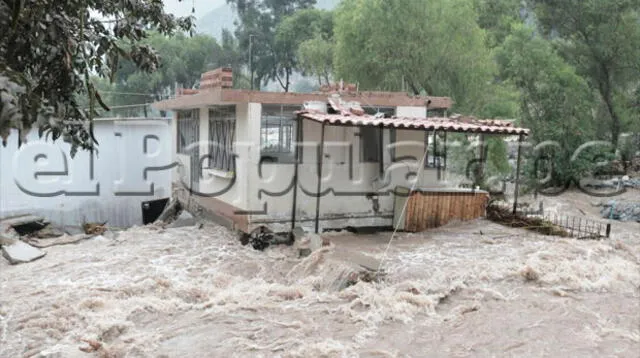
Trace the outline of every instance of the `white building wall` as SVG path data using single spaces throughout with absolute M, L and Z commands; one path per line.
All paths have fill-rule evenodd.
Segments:
M 360 162 L 360 139 L 358 127 L 326 126 L 321 191 L 324 195 L 320 199 L 320 218 L 327 220 L 348 217 L 354 218 L 354 223 L 369 223 L 373 225 L 390 225 L 394 207 L 393 191 L 399 186 L 410 187 L 414 184 L 411 177 L 407 181 L 407 173 L 415 172 L 424 152 L 424 131 L 396 130 L 396 142 L 411 142 L 396 147 L 396 156 L 411 156 L 417 159 L 391 163 L 390 129 L 384 129 L 383 136 L 385 150 L 383 152 L 385 177 L 381 177 L 379 163 Z M 260 173 L 260 134 L 262 105 L 258 103 L 236 104 L 236 172 L 235 183 L 229 188 L 231 180 L 205 170 L 200 182 L 200 193 L 209 194 L 226 190 L 214 197 L 239 209 L 252 212 L 250 220 L 255 225 L 278 222 L 286 225 L 290 219 L 293 202 L 293 184 L 295 165 L 291 163 L 264 163 Z M 303 123 L 303 161 L 298 167 L 297 220 L 312 226 L 316 210 L 316 196 L 318 179 L 317 150 L 321 135 L 321 124 L 306 119 Z M 423 187 L 437 186 L 436 171 L 432 169 L 424 169 L 418 186 Z M 208 142 L 208 109 L 202 108 L 200 112 L 200 138 L 203 143 Z M 422 117 L 426 115 L 426 107 L 397 107 L 397 115 Z M 185 183 L 189 183 L 188 176 L 189 156 L 177 155 L 184 167 L 181 172 L 186 174 Z M 201 148 L 201 155 L 208 153 L 208 146 Z M 367 193 L 374 195 L 367 198 Z
M 415 171 L 424 151 L 424 131 L 407 131 L 406 135 L 402 132 L 396 140 L 400 141 L 410 139 L 414 136 L 422 138 L 414 148 L 409 150 L 417 153 L 417 161 L 406 161 L 392 164 L 390 158 L 390 129 L 384 129 L 383 136 L 385 149 L 383 153 L 385 177 L 381 177 L 379 163 L 360 162 L 360 140 L 359 127 L 325 126 L 325 146 L 323 162 L 320 207 L 320 219 L 325 220 L 349 217 L 353 218 L 355 223 L 369 223 L 373 225 L 390 225 L 394 205 L 393 192 L 398 185 L 411 186 L 413 182 L 407 180 L 407 172 Z M 266 222 L 279 221 L 286 223 L 291 217 L 293 191 L 289 189 L 293 184 L 293 179 L 295 166 L 291 164 L 264 164 L 261 179 L 257 172 L 249 177 L 250 188 L 248 192 L 251 210 L 262 210 L 266 205 L 267 215 L 252 215 L 252 222 Z M 316 196 L 318 179 L 317 150 L 321 135 L 322 124 L 305 120 L 303 126 L 303 161 L 299 166 L 298 191 L 296 207 L 297 220 L 311 224 L 316 212 Z M 427 113 L 425 107 L 399 107 L 397 113 L 404 116 L 423 116 Z M 421 175 L 419 186 L 435 186 L 435 171 L 427 168 Z M 259 144 L 259 127 L 252 129 L 255 141 Z M 250 167 L 257 168 L 258 162 L 253 160 Z M 352 159 L 350 164 L 350 145 L 352 149 Z M 374 195 L 367 198 L 367 193 Z M 257 159 L 260 153 L 255 153 Z M 262 190 L 261 197 L 257 195 Z
M 17 131 L 12 131 L 6 147 L 0 147 L 0 217 L 31 213 L 43 216 L 59 225 L 80 225 L 84 222 L 107 222 L 110 226 L 123 227 L 142 224 L 141 202 L 171 196 L 171 170 L 167 169 L 171 163 L 171 131 L 168 121 L 145 120 L 129 121 L 95 120 L 94 132 L 99 145 L 93 161 L 93 178 L 91 174 L 91 157 L 89 152 L 79 151 L 73 159 L 70 155 L 70 146 L 61 140 L 53 141 L 38 138 L 37 131 L 29 133 L 27 143 L 18 149 Z M 146 181 L 144 177 L 144 168 L 155 168 L 147 171 Z M 35 172 L 48 173 L 34 177 Z
M 177 144 L 177 111 L 172 111 L 172 117 L 170 121 L 170 132 L 169 136 L 171 143 L 171 159 L 173 163 L 178 163 Z M 180 178 L 180 167 L 175 165 L 171 172 L 171 178 L 172 182 L 178 182 Z
M 418 163 L 423 160 L 425 152 L 425 132 L 421 130 L 404 130 L 400 129 L 396 131 L 396 158 L 414 158 Z M 437 176 L 437 170 L 433 168 L 424 168 L 420 176 L 420 180 L 417 187 L 438 187 L 443 183 L 438 183 Z M 416 117 L 423 118 L 427 116 L 427 111 L 426 107 L 417 107 L 401 106 L 396 109 L 397 116 L 410 117 Z M 415 164 L 414 160 L 404 159 L 399 162 L 408 165 Z M 428 148 L 427 151 L 432 151 L 432 148 Z

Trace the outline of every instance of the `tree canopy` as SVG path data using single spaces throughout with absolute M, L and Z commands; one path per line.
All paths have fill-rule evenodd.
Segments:
M 458 108 L 471 112 L 481 107 L 485 97 L 487 85 L 491 82 L 496 69 L 489 50 L 485 45 L 485 32 L 475 23 L 476 14 L 470 1 L 458 0 L 406 1 L 398 0 L 351 0 L 342 2 L 336 13 L 335 24 L 335 68 L 337 77 L 354 82 L 359 82 L 361 88 L 399 90 L 404 88 L 403 81 L 413 93 L 425 92 L 430 95 L 450 96 L 456 101 Z
M 310 74 L 317 77 L 320 85 L 322 79 L 328 82 L 331 71 L 333 51 L 333 13 L 324 10 L 305 9 L 283 19 L 276 29 L 276 47 L 279 53 L 286 55 L 284 63 L 291 71 L 298 70 L 306 74 Z
M 197 83 L 203 71 L 231 64 L 224 61 L 230 60 L 222 56 L 224 51 L 214 38 L 207 35 L 198 35 L 191 37 L 179 33 L 172 37 L 167 37 L 161 34 L 154 33 L 142 42 L 148 45 L 159 55 L 160 61 L 158 69 L 152 73 L 140 71 L 132 61 L 124 61 L 115 78 L 115 91 L 123 93 L 133 93 L 148 94 L 145 96 L 128 95 L 118 99 L 117 103 L 123 105 L 140 103 L 146 101 L 150 102 L 165 98 L 173 92 L 175 83 L 185 88 L 191 88 Z
M 611 140 L 615 147 L 622 130 L 631 119 L 625 117 L 625 103 L 632 98 L 640 80 L 640 0 L 531 0 L 542 29 L 558 48 L 565 59 L 572 64 L 598 94 L 604 106 L 602 113 L 608 118 Z
M 277 80 L 285 92 L 289 90 L 291 76 L 295 69 L 295 63 L 292 59 L 296 50 L 285 41 L 277 41 L 276 36 L 277 27 L 285 17 L 294 14 L 297 10 L 308 9 L 315 5 L 316 0 L 227 0 L 235 9 L 239 18 L 235 32 L 240 47 L 246 58 L 251 57 L 249 65 L 255 74 L 254 85 L 257 88 L 271 80 Z
M 78 146 L 86 149 L 93 148 L 95 141 L 92 134 L 91 120 L 98 106 L 106 107 L 91 80 L 91 75 L 114 79 L 122 59 L 130 60 L 143 71 L 151 72 L 158 68 L 159 59 L 155 51 L 143 41 L 151 29 L 166 35 L 192 29 L 193 18 L 177 18 L 164 12 L 162 2 L 153 0 L 126 1 L 114 0 L 78 0 L 60 1 L 40 0 L 0 1 L 0 108 L 0 134 L 4 144 L 11 128 L 16 128 L 24 135 L 36 124 L 41 134 L 50 132 L 54 138 L 64 135 L 73 145 L 74 151 Z M 86 96 L 90 101 L 87 109 L 80 105 L 79 96 Z

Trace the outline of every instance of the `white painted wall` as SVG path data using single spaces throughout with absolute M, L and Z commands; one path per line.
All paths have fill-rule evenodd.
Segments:
M 415 171 L 424 152 L 424 131 L 398 130 L 395 141 L 415 141 L 396 150 L 398 155 L 413 155 L 417 160 L 390 163 L 390 129 L 384 129 L 384 167 L 387 177 L 381 179 L 379 163 L 360 163 L 360 140 L 358 127 L 325 126 L 325 155 L 323 159 L 322 192 L 329 190 L 321 199 L 320 217 L 326 219 L 349 216 L 359 218 L 373 218 L 387 215 L 388 219 L 375 221 L 376 225 L 391 223 L 394 202 L 393 195 L 381 195 L 394 190 L 398 185 L 411 186 L 414 179 L 407 180 L 407 173 Z M 291 216 L 293 193 L 292 189 L 295 164 L 263 164 L 261 177 L 259 172 L 261 107 L 259 103 L 236 104 L 236 142 L 235 151 L 238 155 L 236 162 L 236 181 L 231 189 L 215 197 L 240 209 L 259 212 L 266 207 L 267 215 L 255 214 L 251 216 L 251 222 L 287 222 Z M 297 197 L 297 216 L 299 220 L 312 220 L 315 216 L 317 182 L 317 145 L 320 141 L 321 124 L 306 119 L 303 123 L 303 161 L 299 166 L 299 185 Z M 230 179 L 213 176 L 201 178 L 200 189 L 201 193 L 213 193 L 221 190 L 229 185 Z M 436 170 L 424 169 L 418 187 L 437 187 Z M 397 107 L 397 115 L 425 117 L 426 107 Z M 208 138 L 208 110 L 201 109 L 201 141 L 206 142 Z M 379 212 L 374 212 L 373 201 L 366 197 L 365 193 L 378 193 Z M 349 144 L 353 149 L 353 177 L 349 177 Z M 188 174 L 188 156 L 177 155 L 186 167 L 181 172 Z M 201 147 L 203 156 L 207 153 L 209 147 Z
M 44 216 L 52 222 L 62 225 L 80 225 L 83 221 L 92 222 L 107 221 L 110 226 L 125 227 L 142 224 L 141 202 L 171 196 L 171 171 L 167 169 L 148 172 L 147 180 L 142 177 L 144 168 L 169 166 L 172 161 L 172 140 L 169 122 L 165 120 L 96 120 L 94 132 L 99 144 L 97 153 L 94 157 L 94 174 L 92 179 L 90 175 L 91 162 L 90 153 L 81 151 L 72 159 L 69 153 L 70 146 L 61 140 L 54 141 L 39 139 L 35 130 L 28 135 L 28 142 L 18 149 L 18 140 L 16 131 L 11 134 L 6 147 L 0 147 L 0 217 L 28 213 L 33 213 Z M 144 153 L 144 138 L 149 135 L 147 139 L 147 154 Z M 53 174 L 35 176 L 35 172 L 49 172 Z
M 325 154 L 323 161 L 321 192 L 329 191 L 320 200 L 320 220 L 342 217 L 360 218 L 356 222 L 378 225 L 390 224 L 391 219 L 373 220 L 373 218 L 383 216 L 392 216 L 394 201 L 391 193 L 398 185 L 409 186 L 414 182 L 406 179 L 406 174 L 417 169 L 417 161 L 411 162 L 391 163 L 389 150 L 390 138 L 390 129 L 384 129 L 384 144 L 387 149 L 384 153 L 384 169 L 388 178 L 381 178 L 379 164 L 360 162 L 360 137 L 356 135 L 361 129 L 356 127 L 325 126 Z M 249 207 L 253 210 L 260 210 L 267 203 L 268 215 L 252 215 L 252 222 L 279 220 L 286 222 L 291 215 L 293 191 L 281 195 L 257 197 L 257 193 L 261 190 L 277 193 L 285 192 L 292 182 L 295 166 L 291 164 L 269 164 L 263 166 L 263 179 L 258 178 L 257 172 L 249 176 Z M 307 120 L 303 122 L 303 138 L 305 145 L 303 152 L 303 161 L 299 166 L 299 187 L 296 207 L 298 220 L 310 220 L 315 217 L 317 184 L 317 145 L 320 141 L 321 131 L 321 124 Z M 437 186 L 435 171 L 427 169 L 423 173 L 418 187 Z M 397 114 L 407 116 L 424 116 L 426 111 L 425 107 L 400 107 Z M 373 201 L 366 197 L 365 193 L 378 193 L 378 211 L 374 212 Z M 353 149 L 353 177 L 349 176 L 349 144 Z M 419 161 L 424 151 L 423 140 L 415 150 Z M 423 139 L 424 131 L 406 131 L 415 133 Z M 259 128 L 252 132 L 258 143 Z M 250 162 L 250 168 L 257 168 L 257 160 Z M 402 135 L 396 140 L 407 140 Z

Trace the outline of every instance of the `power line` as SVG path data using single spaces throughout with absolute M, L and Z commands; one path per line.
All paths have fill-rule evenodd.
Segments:
M 141 107 L 145 107 L 150 105 L 153 103 L 142 103 L 140 104 L 121 105 L 117 106 L 108 106 L 110 110 L 113 109 L 126 108 Z M 89 108 L 84 108 L 87 109 Z
M 131 95 L 136 95 L 153 96 L 158 95 L 155 93 L 151 93 L 133 92 L 127 92 L 109 91 L 99 91 L 102 93 L 116 94 Z

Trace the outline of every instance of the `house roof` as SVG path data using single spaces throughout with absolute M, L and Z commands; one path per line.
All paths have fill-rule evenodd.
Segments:
M 528 135 L 529 129 L 517 127 L 513 126 L 512 122 L 504 120 L 484 120 L 459 115 L 446 118 L 444 117 L 401 117 L 381 118 L 369 115 L 359 115 L 351 113 L 343 112 L 339 114 L 330 114 L 311 111 L 301 111 L 297 113 L 299 117 L 322 123 L 333 125 L 364 126 L 378 126 L 402 129 L 420 129 L 428 131 L 439 130 L 450 132 L 478 133 L 497 134 L 520 135 L 518 134 Z
M 224 104 L 245 103 L 286 104 L 301 105 L 309 101 L 326 101 L 328 93 L 313 93 L 267 92 L 237 89 L 230 89 L 218 87 L 200 91 L 196 94 L 181 96 L 171 99 L 155 102 L 152 106 L 159 110 L 171 110 L 195 108 Z M 450 109 L 453 103 L 450 97 L 412 96 L 402 92 L 344 92 L 340 94 L 341 98 L 351 101 L 358 101 L 368 106 L 425 106 L 429 109 Z

